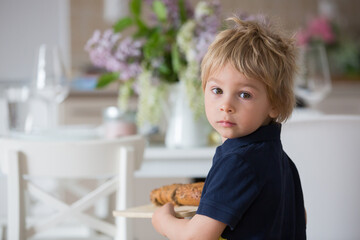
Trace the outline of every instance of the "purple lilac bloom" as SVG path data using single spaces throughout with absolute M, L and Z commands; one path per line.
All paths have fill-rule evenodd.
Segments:
M 142 40 L 133 40 L 132 38 L 128 37 L 124 39 L 123 39 L 118 46 L 115 52 L 115 57 L 121 61 L 125 61 L 130 58 L 139 57 L 141 56 L 141 49 L 144 43 L 144 41 Z
M 132 38 L 128 37 L 124 39 L 118 44 L 120 38 L 120 34 L 114 34 L 113 29 L 106 30 L 101 36 L 100 31 L 96 30 L 91 38 L 90 38 L 85 47 L 85 50 L 89 52 L 90 60 L 95 66 L 104 68 L 108 71 L 115 72 L 120 72 L 120 79 L 126 81 L 137 76 L 142 70 L 140 63 L 141 51 L 144 41 L 142 40 L 133 40 Z
M 85 50 L 88 51 L 90 51 L 93 45 L 97 44 L 99 42 L 101 35 L 101 34 L 100 30 L 95 30 L 92 36 L 87 42 L 85 46 Z
M 113 55 L 109 55 L 106 61 L 106 63 L 104 67 L 107 68 L 105 69 L 111 72 L 115 72 L 120 71 L 121 67 L 123 63 L 118 61 Z
M 126 81 L 139 75 L 142 71 L 141 65 L 139 63 L 135 62 L 134 63 L 128 64 L 122 64 L 120 68 L 120 78 L 124 81 Z
M 94 32 L 92 37 L 90 38 L 85 47 L 85 50 L 89 52 L 90 59 L 93 64 L 98 67 L 105 67 L 109 64 L 107 62 L 112 59 L 112 50 L 120 37 L 120 34 L 114 34 L 112 30 L 110 29 L 106 31 L 101 35 L 99 29 Z
M 196 59 L 199 64 L 200 64 L 207 51 L 209 46 L 214 39 L 216 35 L 216 34 L 209 32 L 203 31 L 205 32 L 201 32 L 199 36 L 197 37 L 196 44 L 195 48 L 197 53 L 196 55 Z
M 144 0 L 145 4 L 149 5 L 150 6 L 153 4 L 154 0 Z
M 205 15 L 199 16 L 199 19 L 197 19 L 197 27 L 195 31 L 195 40 L 196 44 L 195 48 L 197 53 L 196 58 L 199 64 L 206 53 L 209 46 L 214 39 L 220 26 L 220 12 L 221 12 L 220 8 L 220 4 L 216 1 L 212 2 L 214 3 L 210 3 L 210 7 L 215 11 L 212 15 Z
M 180 20 L 179 5 L 178 7 L 179 1 L 177 0 L 162 0 L 167 9 L 167 18 L 171 28 L 173 27 L 178 28 L 181 24 Z M 192 6 L 189 2 L 190 1 L 185 0 L 184 3 L 185 3 L 185 7 L 187 18 L 192 18 L 194 13 Z M 154 0 L 145 0 L 145 3 L 149 5 L 150 6 L 153 4 Z M 151 17 L 152 20 L 156 18 L 153 14 Z
M 189 19 L 194 17 L 194 10 L 192 6 L 188 0 L 185 0 L 185 5 L 186 15 L 188 19 Z
M 167 9 L 168 21 L 172 24 L 170 25 L 175 25 L 177 28 L 180 24 L 179 9 L 178 5 L 178 1 L 170 0 L 163 0 L 163 2 L 165 5 Z
M 120 78 L 125 81 L 135 77 L 141 73 L 142 69 L 140 63 L 140 58 L 142 53 L 141 49 L 144 43 L 144 40 L 133 40 L 130 36 L 121 41 L 116 50 L 114 54 L 114 57 L 119 64 L 114 66 L 118 68 L 111 70 L 120 72 Z

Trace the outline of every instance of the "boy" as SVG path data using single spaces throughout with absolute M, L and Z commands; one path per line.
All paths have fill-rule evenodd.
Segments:
M 203 240 L 218 239 L 306 239 L 305 226 L 305 212 L 301 185 L 296 167 L 283 150 L 280 139 L 281 122 L 285 121 L 291 114 L 294 105 L 293 78 L 296 68 L 295 60 L 296 56 L 293 41 L 275 33 L 264 24 L 248 21 L 243 21 L 235 17 L 230 19 L 236 24 L 233 28 L 220 32 L 210 47 L 202 63 L 202 76 L 206 115 L 213 128 L 222 136 L 223 144 L 217 148 L 211 168 L 206 179 L 197 214 L 191 219 L 175 219 L 173 205 L 167 204 L 157 210 L 153 215 L 152 222 L 157 231 L 171 240 L 180 239 L 199 239 Z

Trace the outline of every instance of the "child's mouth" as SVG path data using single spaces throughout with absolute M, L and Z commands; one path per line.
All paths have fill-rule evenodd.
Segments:
M 217 121 L 218 124 L 223 127 L 232 127 L 236 125 L 235 123 L 228 121 Z

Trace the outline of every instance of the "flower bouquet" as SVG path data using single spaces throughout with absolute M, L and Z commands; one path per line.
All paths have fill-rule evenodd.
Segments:
M 331 72 L 333 76 L 337 77 L 345 75 L 349 77 L 360 77 L 360 45 L 357 41 L 352 39 L 346 34 L 342 33 L 338 25 L 333 22 L 330 18 L 323 16 L 319 16 L 312 19 L 305 28 L 298 32 L 297 37 L 298 45 L 304 49 L 324 47 L 326 51 L 327 56 L 328 55 Z
M 88 41 L 85 48 L 89 54 L 92 64 L 107 71 L 98 78 L 97 88 L 101 88 L 113 83 L 119 84 L 119 107 L 125 111 L 128 107 L 128 100 L 134 95 L 138 97 L 137 112 L 137 122 L 140 126 L 147 122 L 154 125 L 158 124 L 164 114 L 164 104 L 167 100 L 169 88 L 173 84 L 180 81 L 185 82 L 188 101 L 196 116 L 203 115 L 201 82 L 200 77 L 200 63 L 208 47 L 213 40 L 220 26 L 220 12 L 219 4 L 215 2 L 210 3 L 203 1 L 198 3 L 195 9 L 185 0 L 131 0 L 129 5 L 130 9 L 130 15 L 119 20 L 109 29 L 102 33 L 98 29 Z M 150 10 L 148 15 L 143 14 L 143 9 Z

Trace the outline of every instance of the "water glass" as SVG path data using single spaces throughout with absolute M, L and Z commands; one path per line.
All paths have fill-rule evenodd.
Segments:
M 332 86 L 326 51 L 323 45 L 318 45 L 316 46 L 308 47 L 304 49 L 300 52 L 299 63 L 300 71 L 296 79 L 295 84 L 295 91 L 296 95 L 304 101 L 310 107 L 314 106 L 320 102 L 331 92 Z
M 57 125 L 58 111 L 58 104 L 64 101 L 69 93 L 69 78 L 67 70 L 65 67 L 62 55 L 59 46 L 53 45 L 42 44 L 39 48 L 37 57 L 35 62 L 35 66 L 34 77 L 32 83 L 32 89 L 35 98 L 38 98 L 45 102 L 47 106 L 47 127 L 52 128 Z
M 29 100 L 30 94 L 30 89 L 26 86 L 18 86 L 14 87 L 9 87 L 5 92 L 7 104 L 8 112 L 8 128 L 10 132 L 30 132 L 32 129 L 32 116 L 30 113 L 30 104 Z

